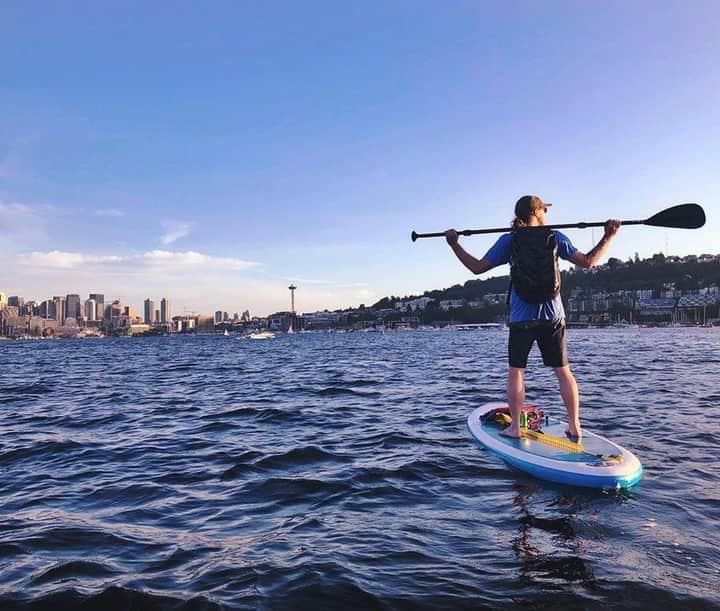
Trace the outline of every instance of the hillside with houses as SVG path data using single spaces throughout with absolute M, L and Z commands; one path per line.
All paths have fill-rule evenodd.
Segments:
M 609 324 L 621 322 L 632 322 L 654 324 L 706 324 L 718 318 L 718 305 L 720 301 L 720 255 L 701 254 L 681 257 L 656 254 L 651 258 L 642 260 L 637 256 L 626 261 L 611 257 L 607 263 L 589 270 L 577 268 L 562 272 L 562 291 L 568 322 L 580 324 Z M 376 310 L 394 310 L 397 316 L 417 319 L 421 324 L 435 324 L 439 322 L 468 323 L 496 322 L 505 320 L 509 279 L 508 275 L 479 280 L 470 280 L 463 284 L 401 298 L 393 296 L 382 299 L 372 307 Z

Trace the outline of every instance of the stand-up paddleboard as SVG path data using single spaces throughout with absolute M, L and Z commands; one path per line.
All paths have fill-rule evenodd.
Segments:
M 641 479 L 643 469 L 640 462 L 633 453 L 601 436 L 584 430 L 581 443 L 574 443 L 565 436 L 567 425 L 560 421 L 545 417 L 539 409 L 525 408 L 521 419 L 522 435 L 521 439 L 512 439 L 499 434 L 510 422 L 510 412 L 508 406 L 502 403 L 488 403 L 474 410 L 468 417 L 468 429 L 477 442 L 500 457 L 512 466 L 540 478 L 559 483 L 603 489 L 630 487 Z

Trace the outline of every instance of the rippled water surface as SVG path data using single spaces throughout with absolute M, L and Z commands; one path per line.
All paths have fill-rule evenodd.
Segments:
M 181 608 L 317 609 L 322 608 L 483 608 L 530 604 L 534 608 L 720 608 L 720 451 L 720 329 L 570 330 L 571 363 L 581 388 L 583 425 L 632 449 L 645 465 L 644 480 L 627 492 L 604 492 L 554 485 L 513 470 L 474 444 L 464 426 L 468 413 L 480 403 L 504 399 L 506 333 L 498 331 L 341 334 L 296 334 L 262 342 L 217 336 L 102 340 L 0 342 L 0 607 Z M 554 377 L 533 355 L 528 373 L 528 401 L 564 419 Z

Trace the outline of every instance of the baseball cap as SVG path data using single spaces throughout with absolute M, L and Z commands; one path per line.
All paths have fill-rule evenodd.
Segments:
M 539 197 L 535 195 L 525 195 L 518 199 L 515 205 L 515 216 L 518 218 L 525 218 L 529 217 L 533 210 L 551 206 L 552 204 L 545 202 Z

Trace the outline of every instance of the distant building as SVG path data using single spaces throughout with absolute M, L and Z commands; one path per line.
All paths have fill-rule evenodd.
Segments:
M 461 299 L 456 299 L 454 300 L 443 300 L 439 302 L 440 307 L 443 311 L 447 311 L 451 309 L 456 309 L 464 307 L 465 301 Z
M 215 324 L 219 324 L 222 322 L 223 318 L 223 312 L 219 310 L 215 312 L 214 316 L 214 320 Z
M 61 296 L 53 296 L 53 302 L 55 306 L 55 314 L 54 318 L 58 323 L 59 327 L 63 325 L 65 320 L 65 298 Z
M 304 320 L 305 329 L 310 330 L 328 329 L 336 326 L 339 320 L 339 314 L 325 310 L 311 313 L 303 313 L 302 316 Z
M 129 335 L 140 334 L 150 331 L 150 324 L 142 324 L 132 323 L 126 326 L 128 336 Z
M 19 306 L 20 314 L 24 316 L 32 316 L 36 314 L 36 311 L 39 305 L 37 302 L 30 300 L 31 301 L 24 302 L 23 305 Z
M 51 300 L 44 300 L 38 307 L 38 315 L 42 318 L 46 319 L 55 318 L 55 303 Z
M 21 308 L 24 304 L 24 298 L 20 296 L 10 296 L 8 299 L 8 305 Z
M 213 317 L 200 315 L 197 319 L 197 328 L 199 332 L 204 333 L 210 333 L 214 331 L 214 322 Z
M 115 300 L 109 305 L 105 309 L 104 316 L 104 320 L 113 324 L 117 324 L 122 316 L 123 312 L 123 308 L 119 300 Z
M 396 302 L 395 307 L 398 310 L 403 311 L 407 311 L 408 307 L 412 311 L 424 310 L 427 306 L 433 299 L 429 297 L 423 297 L 415 299 L 404 301 L 400 301 Z
M 154 321 L 155 305 L 153 300 L 147 298 L 144 302 L 144 324 L 148 325 L 152 324 Z
M 8 300 L 5 294 L 1 292 L 0 293 L 0 310 L 8 305 Z
M 19 315 L 19 308 L 16 306 L 4 305 L 0 310 L 0 336 L 16 336 L 22 334 L 26 329 L 26 318 Z
M 197 321 L 195 317 L 184 315 L 178 315 L 169 320 L 168 322 L 172 323 L 172 330 L 182 333 L 185 333 L 195 331 L 197 327 Z
M 104 298 L 104 294 L 89 294 L 89 299 L 95 300 L 96 306 L 96 311 L 94 320 L 99 321 L 103 320 L 105 311 Z
M 72 318 L 76 321 L 80 319 L 82 314 L 81 301 L 79 294 L 67 294 L 66 297 L 66 303 L 65 307 L 66 309 L 65 318 L 68 319 Z
M 94 299 L 89 299 L 85 301 L 85 317 L 88 322 L 95 322 L 97 319 L 97 307 L 96 303 Z
M 172 322 L 172 320 L 169 300 L 166 298 L 162 298 L 160 304 L 160 322 L 166 324 Z

